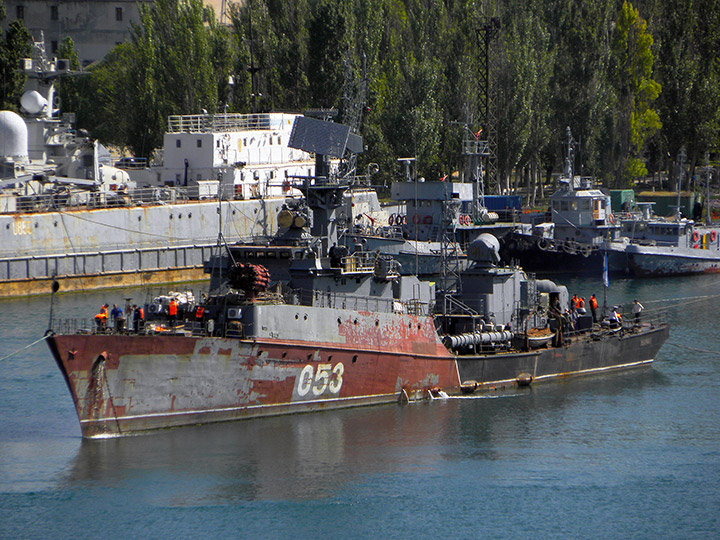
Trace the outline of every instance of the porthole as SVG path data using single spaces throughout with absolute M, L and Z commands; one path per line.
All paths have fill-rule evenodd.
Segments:
M 354 355 L 352 359 L 352 363 L 355 363 L 358 359 L 358 355 Z

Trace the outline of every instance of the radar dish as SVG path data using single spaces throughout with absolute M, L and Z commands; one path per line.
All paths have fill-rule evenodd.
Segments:
M 351 128 L 345 124 L 334 123 L 306 117 L 297 117 L 294 123 L 288 146 L 297 149 L 312 153 L 338 158 L 343 157 L 346 148 L 355 153 L 362 153 L 362 140 L 358 135 L 351 133 Z

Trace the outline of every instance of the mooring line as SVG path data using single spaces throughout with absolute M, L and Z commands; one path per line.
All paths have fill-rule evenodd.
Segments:
M 695 348 L 686 345 L 682 345 L 675 343 L 671 342 L 667 342 L 666 344 L 674 346 L 678 348 L 688 349 L 689 350 L 701 353 L 709 354 L 717 356 L 720 356 L 720 352 L 718 351 L 713 351 Z
M 20 349 L 4 357 L 0 358 L 0 362 L 7 359 L 23 351 L 48 338 L 51 335 L 45 335 L 39 339 Z

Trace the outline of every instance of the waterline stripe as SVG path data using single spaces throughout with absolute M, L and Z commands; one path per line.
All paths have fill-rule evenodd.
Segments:
M 178 411 L 162 413 L 151 413 L 128 416 L 123 416 L 115 418 L 91 419 L 86 419 L 80 420 L 80 423 L 95 423 L 119 421 L 161 417 L 175 417 L 196 414 L 204 414 L 222 412 L 231 412 L 243 410 L 252 410 L 264 408 L 268 409 L 298 405 L 319 404 L 333 403 L 366 399 L 388 398 L 391 397 L 397 398 L 399 393 L 383 394 L 342 398 L 337 398 L 318 400 L 313 400 L 297 401 L 267 405 L 254 405 L 186 411 Z

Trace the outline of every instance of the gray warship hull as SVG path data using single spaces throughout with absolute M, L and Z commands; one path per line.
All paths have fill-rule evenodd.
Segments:
M 578 334 L 570 338 L 560 347 L 541 348 L 515 353 L 457 356 L 458 371 L 463 384 L 474 383 L 480 389 L 489 389 L 508 386 L 515 387 L 522 381 L 537 383 L 573 377 L 600 374 L 611 371 L 649 366 L 662 346 L 669 336 L 669 326 L 662 324 L 652 324 L 621 331 L 604 330 Z
M 277 231 L 277 214 L 287 199 L 279 197 L 262 199 L 219 201 L 200 200 L 100 209 L 72 209 L 33 213 L 0 214 L 0 297 L 48 293 L 52 279 L 58 280 L 65 291 L 199 280 L 204 279 L 203 262 L 209 259 L 212 248 L 217 245 L 219 223 L 226 241 L 238 241 L 260 236 L 270 236 Z

